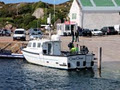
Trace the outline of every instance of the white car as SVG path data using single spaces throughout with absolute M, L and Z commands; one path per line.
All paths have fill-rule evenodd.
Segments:
M 93 29 L 95 30 L 91 30 L 93 36 L 102 36 L 103 35 L 102 31 L 101 31 L 97 29 Z
M 14 32 L 13 37 L 13 41 L 16 40 L 21 40 L 25 41 L 26 39 L 26 34 L 24 29 L 16 29 Z
M 38 38 L 42 38 L 42 32 L 34 33 L 34 32 L 30 34 L 30 40 L 32 40 Z

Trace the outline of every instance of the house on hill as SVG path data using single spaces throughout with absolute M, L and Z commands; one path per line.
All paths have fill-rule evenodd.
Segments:
M 107 26 L 120 25 L 120 0 L 74 0 L 70 9 L 69 15 L 71 23 L 72 22 L 76 22 L 78 25 L 79 26 L 83 28 L 96 29 L 94 28 L 99 29 L 100 29 L 105 26 Z

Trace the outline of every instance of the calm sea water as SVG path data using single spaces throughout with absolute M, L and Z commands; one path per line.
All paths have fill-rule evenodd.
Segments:
M 30 64 L 24 60 L 20 60 L 18 59 L 14 60 L 10 59 L 11 60 L 4 59 L 0 59 L 0 90 L 120 90 L 120 62 L 114 62 L 106 63 L 102 64 L 102 77 L 98 78 L 96 70 L 95 72 L 88 70 L 84 70 L 70 71 L 54 69 Z

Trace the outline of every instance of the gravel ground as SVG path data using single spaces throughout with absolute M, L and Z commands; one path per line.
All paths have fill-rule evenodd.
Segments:
M 98 51 L 99 47 L 102 47 L 102 53 L 103 51 L 102 55 L 102 59 L 103 63 L 105 61 L 120 61 L 120 54 L 119 56 L 120 52 L 120 45 L 119 47 L 120 43 L 120 36 L 118 35 L 112 35 L 114 36 L 109 36 L 95 37 L 90 37 L 92 38 L 88 37 L 79 37 L 79 40 L 81 41 L 77 42 L 80 46 L 81 45 L 84 45 L 88 47 L 89 49 L 89 51 L 93 52 L 96 56 L 97 58 L 98 56 Z M 70 42 L 72 38 L 70 37 L 62 37 L 62 42 L 63 40 L 62 47 L 63 45 L 62 50 L 66 50 L 67 49 L 68 51 L 68 47 L 67 46 L 69 42 Z M 75 43 L 73 44 L 76 44 L 76 41 Z

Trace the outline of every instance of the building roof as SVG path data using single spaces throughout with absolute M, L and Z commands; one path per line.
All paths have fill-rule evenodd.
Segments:
M 98 12 L 96 11 L 101 12 L 99 11 L 103 12 L 107 12 L 105 11 L 110 12 L 120 12 L 120 0 L 78 0 L 78 2 L 79 2 L 82 9 L 82 10 L 86 12 L 93 11 Z

